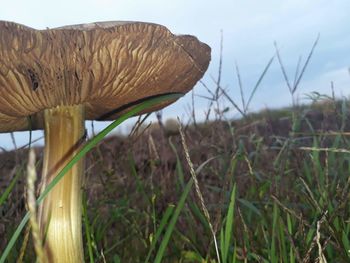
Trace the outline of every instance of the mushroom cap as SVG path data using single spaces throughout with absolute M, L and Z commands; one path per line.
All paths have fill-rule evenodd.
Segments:
M 138 22 L 104 22 L 67 26 L 53 29 L 37 30 L 12 22 L 0 21 L 0 132 L 5 132 L 32 129 L 39 129 L 43 128 L 42 112 L 46 109 L 64 105 L 75 105 L 82 104 L 86 106 L 86 119 L 93 120 L 99 119 L 112 120 L 134 105 L 146 98 L 172 93 L 187 93 L 205 73 L 210 61 L 210 47 L 191 35 L 174 35 L 165 27 L 157 24 Z M 151 112 L 162 108 L 174 101 L 165 101 L 144 112 Z M 29 115 L 31 119 L 31 128 L 29 124 Z

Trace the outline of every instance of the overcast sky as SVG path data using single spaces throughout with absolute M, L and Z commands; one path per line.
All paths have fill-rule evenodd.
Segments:
M 319 0 L 217 0 L 213 1 L 199 0 L 175 0 L 171 1 L 157 0 L 78 0 L 43 1 L 35 0 L 2 1 L 0 11 L 0 20 L 9 20 L 39 29 L 50 28 L 73 24 L 113 20 L 144 21 L 165 25 L 175 34 L 192 34 L 212 47 L 212 62 L 203 80 L 209 87 L 213 85 L 211 77 L 217 78 L 221 29 L 223 33 L 223 55 L 222 86 L 227 87 L 231 96 L 239 102 L 239 92 L 234 72 L 235 62 L 238 64 L 245 92 L 248 94 L 269 60 L 275 54 L 274 40 L 277 43 L 288 74 L 292 80 L 299 56 L 305 60 L 318 34 L 320 34 L 320 39 L 298 90 L 298 96 L 302 99 L 308 93 L 314 91 L 330 94 L 330 82 L 334 81 L 335 91 L 338 96 L 350 96 L 350 78 L 348 70 L 350 63 L 350 15 L 350 0 L 333 1 Z M 264 108 L 273 108 L 291 105 L 291 100 L 278 63 L 275 59 L 255 96 L 250 107 L 252 111 Z M 188 95 L 164 111 L 164 117 L 175 117 L 175 113 L 185 119 L 186 113 L 185 108 L 190 102 L 190 96 Z M 8 149 L 12 147 L 10 134 L 0 135 L 0 146 Z M 207 101 L 196 99 L 197 114 L 200 119 L 207 106 Z M 25 144 L 28 140 L 27 133 L 15 133 L 18 146 Z M 198 84 L 194 90 L 195 94 L 207 94 L 202 86 Z M 97 128 L 102 128 L 106 124 L 99 124 Z M 34 136 L 41 136 L 38 131 Z

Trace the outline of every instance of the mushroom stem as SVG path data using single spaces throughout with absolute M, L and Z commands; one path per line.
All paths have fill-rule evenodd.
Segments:
M 78 161 L 72 168 L 49 193 L 39 209 L 39 221 L 41 233 L 44 238 L 44 247 L 48 258 L 47 262 L 58 262 L 62 263 L 75 262 L 83 262 L 83 251 L 81 221 L 81 191 L 83 179 L 83 161 Z M 42 180 L 42 189 L 44 189 L 75 154 L 79 150 L 82 138 L 85 132 L 84 121 L 84 106 L 80 105 L 76 106 L 59 106 L 52 109 L 48 109 L 44 111 L 45 133 L 45 144 Z

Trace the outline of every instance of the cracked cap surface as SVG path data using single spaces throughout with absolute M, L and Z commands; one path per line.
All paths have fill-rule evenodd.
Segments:
M 155 24 L 138 22 L 105 22 L 76 25 L 44 30 L 36 30 L 16 23 L 0 21 L 0 132 L 24 130 L 29 128 L 28 116 L 33 116 L 32 130 L 42 128 L 42 114 L 43 110 L 63 105 L 71 105 L 84 104 L 86 109 L 86 119 L 94 120 L 126 105 L 130 105 L 145 98 L 168 93 L 187 93 L 205 73 L 210 61 L 210 47 L 191 35 L 175 35 L 163 26 Z M 148 110 L 149 112 L 160 109 L 174 101 L 166 101 Z M 113 120 L 125 110 L 108 115 L 105 119 Z

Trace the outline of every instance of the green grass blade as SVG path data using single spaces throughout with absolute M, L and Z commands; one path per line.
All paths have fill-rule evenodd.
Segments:
M 86 143 L 81 149 L 67 164 L 50 183 L 37 200 L 37 206 L 41 203 L 51 190 L 62 178 L 74 165 L 77 162 L 81 159 L 98 143 L 109 133 L 116 127 L 129 118 L 159 103 L 164 101 L 177 99 L 183 96 L 183 94 L 174 94 L 176 93 L 168 95 L 162 95 L 148 100 L 136 106 L 128 112 L 124 114 L 116 120 L 109 125 L 98 134 Z M 27 212 L 11 238 L 5 249 L 1 255 L 0 263 L 4 263 L 7 257 L 29 219 L 30 214 L 31 213 Z
M 152 200 L 148 195 L 146 190 L 138 173 L 136 168 L 136 164 L 134 158 L 130 152 L 128 154 L 128 158 L 131 175 L 135 178 L 135 180 L 137 188 L 136 187 L 137 192 L 142 194 L 144 200 L 146 200 L 150 203 L 149 204 L 153 206 Z
M 39 197 L 37 203 L 39 204 L 64 175 L 66 173 L 74 166 L 74 164 L 84 157 L 88 152 L 108 134 L 115 128 L 123 122 L 129 118 L 141 112 L 146 109 L 151 107 L 163 101 L 174 99 L 178 98 L 182 96 L 182 94 L 173 94 L 167 95 L 157 97 L 144 102 L 140 105 L 136 106 L 127 113 L 123 115 L 109 125 L 93 138 L 82 147 L 82 148 L 72 159 L 58 174 L 52 181 Z
M 220 250 L 222 260 L 225 256 L 224 248 L 225 244 L 224 235 L 224 228 L 223 226 L 220 230 L 220 243 L 221 248 Z M 225 263 L 224 260 L 223 263 Z
M 190 209 L 194 216 L 194 218 L 198 219 L 201 224 L 208 233 L 211 233 L 210 227 L 208 221 L 201 210 L 195 202 L 189 202 L 188 205 Z
M 236 241 L 234 245 L 234 250 L 233 254 L 232 263 L 236 263 L 237 257 L 237 248 Z
M 255 205 L 247 200 L 242 198 L 238 198 L 237 200 L 243 205 L 247 208 L 252 212 L 256 214 L 257 216 L 262 217 L 262 216 L 261 212 L 257 209 Z
M 169 220 L 170 216 L 172 215 L 174 210 L 174 206 L 172 205 L 167 208 L 163 216 L 159 226 L 152 240 L 150 249 L 146 258 L 145 263 L 148 263 L 152 253 L 158 241 L 160 236 Z
M 180 158 L 177 152 L 177 150 L 175 146 L 172 142 L 171 137 L 169 139 L 169 143 L 176 157 L 176 171 L 179 177 L 179 180 L 182 188 L 186 187 L 185 186 L 184 172 L 182 167 Z
M 350 254 L 349 256 L 350 250 L 350 242 L 349 237 L 343 230 L 342 232 L 342 240 L 343 246 L 346 252 L 346 254 L 350 259 Z
M 276 242 L 276 238 L 277 224 L 279 213 L 278 208 L 276 203 L 274 203 L 273 210 L 273 218 L 271 234 L 271 239 L 270 252 L 269 250 L 270 256 L 270 262 L 272 263 L 277 262 Z
M 161 243 L 155 259 L 154 263 L 161 263 L 165 250 L 170 239 L 172 233 L 175 227 L 175 225 L 179 216 L 181 211 L 185 205 L 185 201 L 188 195 L 193 184 L 193 180 L 191 179 L 187 184 L 182 194 L 178 204 L 172 217 L 170 221 L 166 231 L 164 235 L 164 237 Z
M 90 263 L 94 263 L 95 262 L 93 254 L 92 242 L 91 238 L 91 234 L 90 225 L 87 213 L 87 201 L 85 193 L 84 192 L 83 199 L 83 205 L 82 214 L 85 228 L 87 243 L 88 251 L 89 255 Z
M 11 192 L 19 178 L 21 174 L 21 169 L 20 169 L 18 170 L 17 171 L 15 177 L 12 179 L 9 185 L 1 195 L 0 198 L 0 206 L 4 205 L 2 204 L 4 203 Z
M 181 258 L 183 261 L 184 262 L 206 262 L 201 255 L 196 252 L 192 251 L 183 251 L 181 254 Z
M 231 241 L 233 225 L 234 221 L 234 212 L 236 193 L 236 185 L 234 185 L 231 194 L 229 206 L 226 219 L 224 235 L 224 242 L 223 247 L 224 251 L 222 261 L 223 263 L 228 262 L 228 258 L 230 245 Z

